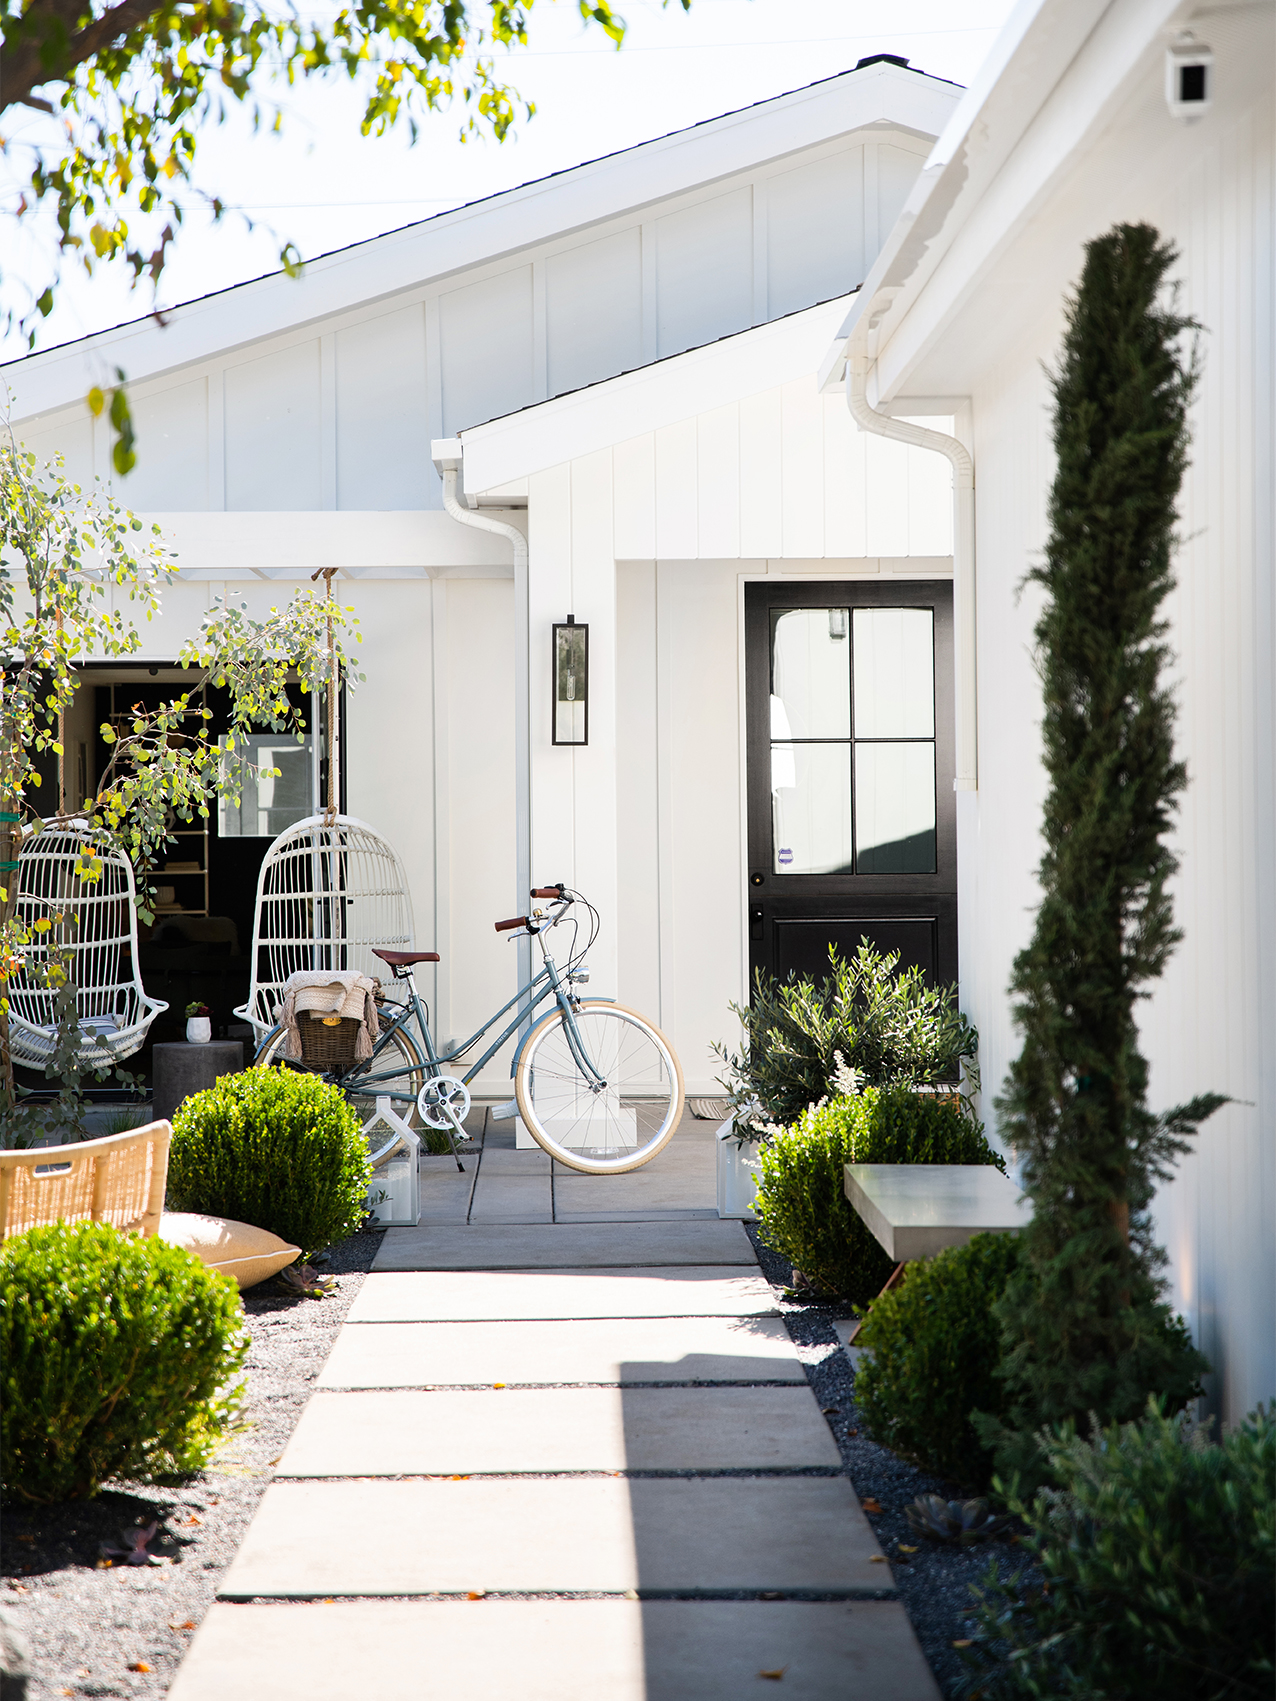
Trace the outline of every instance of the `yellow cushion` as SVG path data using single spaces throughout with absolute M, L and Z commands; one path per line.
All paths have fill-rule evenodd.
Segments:
M 166 1213 L 162 1215 L 158 1234 L 160 1238 L 193 1254 L 207 1266 L 233 1277 L 241 1290 L 250 1288 L 274 1275 L 299 1257 L 300 1251 L 269 1231 L 234 1220 L 193 1213 Z

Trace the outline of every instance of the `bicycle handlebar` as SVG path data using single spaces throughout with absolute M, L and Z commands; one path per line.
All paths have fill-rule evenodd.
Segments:
M 564 897 L 565 887 L 560 883 L 554 886 L 532 889 L 530 895 L 535 898 L 558 899 Z
M 496 931 L 500 932 L 528 926 L 528 916 L 520 916 L 510 919 L 496 922 L 494 926 Z

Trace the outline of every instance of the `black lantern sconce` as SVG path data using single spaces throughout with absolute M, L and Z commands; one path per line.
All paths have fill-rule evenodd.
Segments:
M 588 744 L 588 624 L 577 624 L 570 614 L 566 622 L 553 624 L 553 668 L 552 741 L 554 745 L 582 746 Z

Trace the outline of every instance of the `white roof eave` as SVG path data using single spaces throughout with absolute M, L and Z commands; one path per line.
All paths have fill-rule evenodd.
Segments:
M 161 323 L 153 315 L 1 366 L 13 422 L 78 403 L 105 367 L 121 366 L 133 383 L 142 382 L 345 312 L 358 311 L 548 241 L 563 238 L 815 145 L 868 128 L 891 128 L 929 136 L 945 123 L 956 92 L 949 84 L 887 64 L 875 64 L 658 138 L 311 260 L 298 280 L 277 272 L 167 310 Z
M 909 393 L 911 376 L 973 295 L 993 274 L 1008 245 L 1109 113 L 1149 46 L 1191 8 L 1181 0 L 1020 0 L 985 65 L 939 138 L 852 308 L 820 363 L 820 385 L 828 390 L 841 383 L 851 348 L 860 348 L 875 365 L 870 391 L 879 407 Z

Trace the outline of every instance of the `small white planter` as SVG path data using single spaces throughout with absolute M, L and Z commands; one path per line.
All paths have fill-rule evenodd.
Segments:
M 716 1132 L 717 1213 L 721 1219 L 755 1220 L 757 1214 L 754 1208 L 757 1181 L 760 1168 L 756 1144 L 747 1142 L 741 1147 L 736 1142 L 734 1118 L 728 1118 Z
M 368 1207 L 374 1223 L 379 1227 L 418 1226 L 420 1217 L 419 1138 L 402 1117 L 392 1109 L 390 1098 L 377 1097 L 375 1110 L 363 1128 L 374 1166 L 367 1196 Z
M 186 1039 L 188 1043 L 197 1044 L 203 1044 L 211 1042 L 211 1017 L 189 1017 L 186 1023 Z

